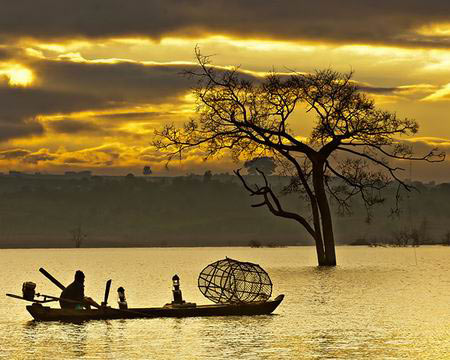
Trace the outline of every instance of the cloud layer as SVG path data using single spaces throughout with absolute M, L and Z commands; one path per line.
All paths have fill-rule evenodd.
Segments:
M 450 40 L 446 32 L 432 31 L 434 24 L 450 24 L 450 3 L 446 0 L 395 0 L 387 2 L 378 2 L 370 0 L 360 1 L 353 0 L 344 2 L 329 0 L 310 1 L 304 0 L 275 1 L 263 0 L 250 0 L 246 1 L 230 0 L 207 1 L 203 0 L 188 1 L 170 0 L 130 0 L 126 1 L 114 0 L 81 0 L 74 2 L 51 0 L 41 0 L 37 3 L 26 0 L 3 1 L 0 16 L 0 34 L 11 37 L 29 37 L 53 39 L 58 38 L 97 38 L 142 36 L 158 39 L 167 36 L 195 36 L 209 34 L 228 34 L 240 37 L 260 37 L 267 38 L 377 44 L 394 44 L 408 46 L 450 48 Z M 428 31 L 418 31 L 424 28 Z
M 44 0 L 37 2 L 18 0 L 3 2 L 0 14 L 0 170 L 13 169 L 32 171 L 63 171 L 69 169 L 92 169 L 104 173 L 140 170 L 145 163 L 157 171 L 163 171 L 166 157 L 149 146 L 154 129 L 168 122 L 182 122 L 195 115 L 192 99 L 188 96 L 194 83 L 179 73 L 192 67 L 194 45 L 198 43 L 205 54 L 217 54 L 213 59 L 214 63 L 225 66 L 242 64 L 242 74 L 251 79 L 257 79 L 274 65 L 274 70 L 308 72 L 328 66 L 343 72 L 355 69 L 355 78 L 361 90 L 373 97 L 379 107 L 420 121 L 423 139 L 415 141 L 415 146 L 426 148 L 436 143 L 436 137 L 448 138 L 449 90 L 450 2 L 441 0 L 396 0 L 382 3 L 369 0 L 338 2 L 330 0 L 308 1 L 232 1 L 136 0 L 124 1 L 82 0 L 75 2 Z M 226 157 L 203 164 L 201 152 L 192 151 L 180 162 L 174 165 L 175 173 L 202 171 L 207 168 L 217 171 L 228 171 L 235 167 Z M 311 129 L 312 121 L 300 114 L 292 120 L 293 131 L 305 137 Z M 438 142 L 436 146 L 447 149 L 445 142 Z M 31 75 L 34 81 L 23 81 Z

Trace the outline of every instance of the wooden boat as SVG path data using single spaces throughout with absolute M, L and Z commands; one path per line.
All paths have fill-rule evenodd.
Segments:
M 36 302 L 31 305 L 25 306 L 34 319 L 38 321 L 56 321 L 79 322 L 90 320 L 99 320 L 122 319 L 174 317 L 178 318 L 185 317 L 216 316 L 266 315 L 272 313 L 284 299 L 284 295 L 279 295 L 273 300 L 262 302 L 227 304 L 216 304 L 195 306 L 195 304 L 175 305 L 167 305 L 163 307 L 151 308 L 140 308 L 120 309 L 108 307 L 102 307 L 98 309 L 59 309 L 48 307 Z

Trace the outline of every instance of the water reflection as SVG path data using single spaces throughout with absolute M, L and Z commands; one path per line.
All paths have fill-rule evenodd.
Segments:
M 85 323 L 78 324 L 58 323 L 42 323 L 30 321 L 24 324 L 21 340 L 21 344 L 28 355 L 37 355 L 44 351 L 50 356 L 55 355 L 55 358 L 58 358 L 57 354 L 67 354 L 71 357 L 82 358 L 87 354 L 88 338 L 88 325 Z
M 220 358 L 245 358 L 249 356 L 254 356 L 255 353 L 262 354 L 270 349 L 270 352 L 275 353 L 276 349 L 271 347 L 274 337 L 273 328 L 273 322 L 276 316 L 274 315 L 265 316 L 243 317 L 232 317 L 208 318 L 203 321 L 203 325 L 199 334 L 202 348 L 207 349 L 207 353 L 211 354 L 215 354 Z
M 206 302 L 196 287 L 197 276 L 203 264 L 227 256 L 259 263 L 267 269 L 274 283 L 274 296 L 284 292 L 286 298 L 273 316 L 95 321 L 79 324 L 30 322 L 24 306 L 9 299 L 0 302 L 0 312 L 5 315 L 0 320 L 0 359 L 144 359 L 199 359 L 203 358 L 232 359 L 436 359 L 444 359 L 450 352 L 450 313 L 447 306 L 450 302 L 449 262 L 450 248 L 418 248 L 418 267 L 411 263 L 410 249 L 337 249 L 346 253 L 341 265 L 333 269 L 319 269 L 308 262 L 308 249 L 271 249 L 269 255 L 265 249 L 164 249 L 164 255 L 161 249 L 86 249 L 79 253 L 75 250 L 47 250 L 42 252 L 17 250 L 14 256 L 0 257 L 0 267 L 4 270 L 0 282 L 0 293 L 12 292 L 24 279 L 36 281 L 44 293 L 54 293 L 54 285 L 46 283 L 36 271 L 44 262 L 51 269 L 66 269 L 57 278 L 72 280 L 74 269 L 81 268 L 89 275 L 86 293 L 98 300 L 103 296 L 105 278 L 110 277 L 127 288 L 132 306 L 149 306 L 166 302 L 170 295 L 170 279 L 176 271 L 183 278 L 183 293 L 187 299 L 201 304 Z M 101 257 L 104 261 L 99 265 L 97 259 Z

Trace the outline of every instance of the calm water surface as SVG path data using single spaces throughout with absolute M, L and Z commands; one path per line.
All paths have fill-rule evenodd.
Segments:
M 284 292 L 285 299 L 273 316 L 93 321 L 81 324 L 35 323 L 26 311 L 24 302 L 4 297 L 0 302 L 0 359 L 276 359 L 450 359 L 450 247 L 392 248 L 338 247 L 339 266 L 333 269 L 319 269 L 315 266 L 315 255 L 312 246 L 275 249 L 223 248 L 98 249 L 0 250 L 0 293 L 20 293 L 23 281 L 37 282 L 37 292 L 59 295 L 59 290 L 37 271 L 42 265 L 65 285 L 71 282 L 75 270 L 82 269 L 86 275 L 86 293 L 98 301 L 102 299 L 106 279 L 113 279 L 110 301 L 115 303 L 117 286 L 125 286 L 129 306 L 160 306 L 171 300 L 171 277 L 178 272 L 185 299 L 201 304 L 208 303 L 196 287 L 197 277 L 204 266 L 225 256 L 258 263 L 268 271 L 274 284 L 274 296 Z

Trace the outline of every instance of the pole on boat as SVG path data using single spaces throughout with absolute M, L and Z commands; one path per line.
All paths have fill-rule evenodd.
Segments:
M 107 281 L 106 284 L 104 299 L 103 303 L 102 301 L 102 306 L 107 306 L 107 303 L 109 295 L 111 284 L 112 280 L 111 279 Z
M 38 270 L 54 284 L 59 288 L 62 290 L 64 290 L 66 287 L 63 285 L 49 273 L 43 268 L 42 267 Z

